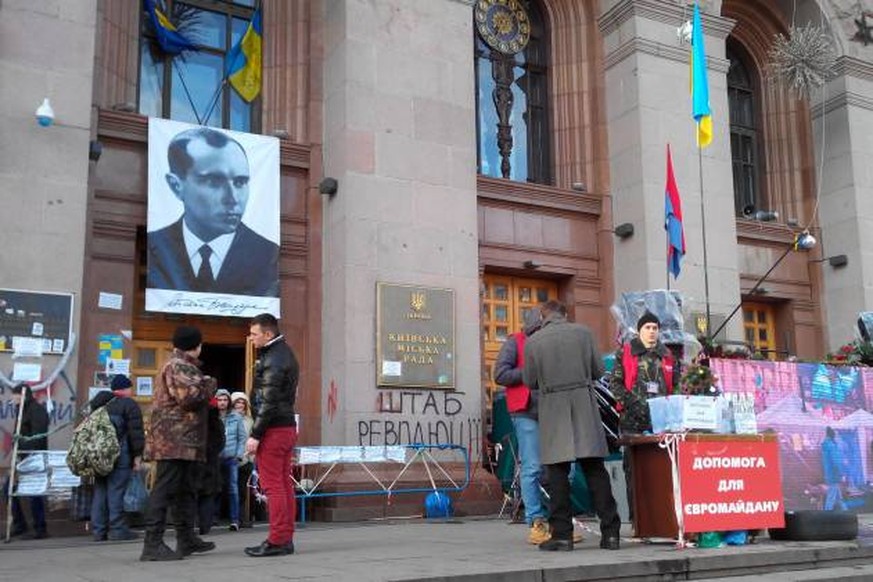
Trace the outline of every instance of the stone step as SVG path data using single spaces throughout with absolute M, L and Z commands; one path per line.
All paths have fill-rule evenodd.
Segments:
M 771 572 L 766 575 L 766 582 L 824 582 L 829 581 L 852 582 L 870 582 L 873 578 L 873 565 L 856 565 L 852 566 L 844 566 L 777 573 Z M 762 582 L 762 575 L 740 576 L 702 579 L 698 582 Z

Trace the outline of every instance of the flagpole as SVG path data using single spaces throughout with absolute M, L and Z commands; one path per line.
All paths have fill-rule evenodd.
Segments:
M 174 66 L 177 72 L 186 96 L 194 114 L 195 118 L 199 125 L 203 125 L 200 117 L 197 112 L 193 99 L 185 81 L 181 69 L 177 64 L 175 59 L 172 59 L 173 66 Z
M 711 314 L 709 284 L 708 271 L 705 207 L 704 200 L 704 186 L 702 156 L 702 149 L 698 143 L 698 165 L 699 175 L 700 197 L 701 222 L 702 238 L 703 260 L 706 319 L 706 335 L 707 339 L 711 340 Z

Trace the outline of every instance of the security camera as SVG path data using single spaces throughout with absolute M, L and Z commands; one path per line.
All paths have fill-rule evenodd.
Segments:
M 55 117 L 55 115 L 50 103 L 49 98 L 44 98 L 43 103 L 38 108 L 35 113 L 38 124 L 43 127 L 47 127 L 53 124 Z

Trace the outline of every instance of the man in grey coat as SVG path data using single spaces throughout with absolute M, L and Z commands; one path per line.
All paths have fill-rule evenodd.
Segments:
M 549 526 L 552 534 L 551 539 L 540 544 L 540 551 L 568 551 L 573 549 L 573 531 L 568 472 L 572 463 L 577 462 L 585 475 L 592 495 L 593 506 L 601 522 L 601 548 L 613 550 L 619 549 L 620 520 L 603 459 L 609 453 L 592 382 L 604 374 L 602 359 L 596 350 L 593 333 L 584 325 L 568 322 L 566 307 L 558 301 L 549 301 L 541 306 L 543 327 L 525 343 L 523 381 L 532 390 L 539 390 L 539 417 L 541 462 L 545 465 L 551 490 Z

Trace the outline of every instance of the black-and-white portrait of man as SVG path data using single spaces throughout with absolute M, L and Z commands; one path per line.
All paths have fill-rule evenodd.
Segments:
M 250 311 L 272 305 L 268 311 L 278 314 L 279 196 L 279 146 L 275 138 L 235 132 L 152 118 L 149 125 L 149 181 L 147 310 L 223 315 L 247 316 Z

